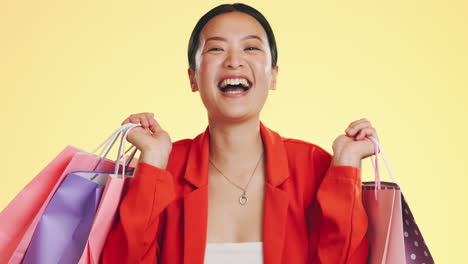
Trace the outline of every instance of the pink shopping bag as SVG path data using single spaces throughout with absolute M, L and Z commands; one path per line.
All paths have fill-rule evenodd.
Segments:
M 376 182 L 363 182 L 362 191 L 363 204 L 368 216 L 368 229 L 367 236 L 369 243 L 369 255 L 367 264 L 405 264 L 420 263 L 433 264 L 434 261 L 410 210 L 398 185 L 396 184 L 384 155 L 376 139 L 371 137 L 370 140 L 374 143 L 376 151 L 376 158 L 374 167 L 376 178 Z M 387 182 L 380 182 L 379 170 L 377 157 L 379 150 L 387 168 L 393 183 Z
M 381 189 L 377 189 L 378 200 L 375 199 L 375 194 L 376 188 L 374 182 L 364 182 L 363 187 L 362 196 L 364 207 L 368 215 L 368 219 L 369 223 L 368 228 L 367 237 L 369 241 L 370 249 L 368 263 L 372 264 L 377 263 L 395 263 L 404 264 L 406 256 L 405 251 L 401 202 L 401 193 L 399 188 L 396 184 L 381 182 Z
M 76 147 L 68 146 L 33 179 L 7 206 L 0 214 L 0 263 L 16 264 L 21 263 L 42 214 L 53 195 L 66 175 L 73 171 L 80 170 L 93 170 L 101 159 L 101 158 L 93 154 L 84 152 Z M 102 171 L 108 171 L 114 169 L 114 163 L 108 160 L 103 160 L 101 168 Z M 124 128 L 120 128 L 100 146 L 93 153 L 105 144 L 110 144 L 111 140 L 117 136 L 117 132 Z
M 72 159 L 80 150 L 71 146 L 67 146 L 64 150 L 57 155 L 38 175 L 34 177 L 32 181 L 24 187 L 22 191 L 9 203 L 0 214 L 0 263 L 7 263 L 10 258 L 13 254 L 25 235 L 29 235 L 28 231 L 34 224 L 36 218 L 40 213 L 50 196 L 50 195 Z

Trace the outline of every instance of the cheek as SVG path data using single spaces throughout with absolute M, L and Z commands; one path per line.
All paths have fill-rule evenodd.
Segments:
M 272 75 L 271 58 L 269 52 L 265 52 L 267 53 L 261 55 L 259 54 L 256 56 L 251 58 L 250 63 L 251 67 L 256 69 L 254 71 L 263 75 Z
M 201 94 L 205 94 L 209 89 L 212 85 L 216 73 L 217 72 L 212 69 L 213 64 L 208 60 L 210 59 L 204 59 L 202 58 L 203 61 L 197 67 L 197 69 L 195 75 L 199 90 Z
M 266 82 L 270 80 L 271 80 L 272 73 L 272 69 L 270 63 L 269 64 L 268 60 L 262 60 L 260 61 L 258 60 L 254 62 L 250 65 L 256 70 L 254 70 L 257 74 L 256 78 L 258 82 L 259 81 Z
M 197 68 L 203 71 L 205 71 L 208 69 L 213 67 L 217 63 L 216 60 L 217 56 L 213 56 L 209 54 L 202 54 L 201 52 L 197 53 L 196 62 L 196 64 Z
M 212 56 L 203 56 L 200 58 L 200 62 L 197 67 L 197 80 L 202 83 L 211 83 L 214 79 L 218 71 L 216 70 L 221 66 L 219 66 L 222 62 L 220 61 L 220 57 Z

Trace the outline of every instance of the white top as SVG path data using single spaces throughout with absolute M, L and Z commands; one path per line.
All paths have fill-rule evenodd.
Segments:
M 259 264 L 263 263 L 263 242 L 247 242 L 243 243 L 206 243 L 205 259 L 204 264 L 217 264 L 221 263 L 226 264 Z

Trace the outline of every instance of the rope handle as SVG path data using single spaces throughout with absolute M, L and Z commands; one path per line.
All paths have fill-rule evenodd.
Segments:
M 125 144 L 128 133 L 134 128 L 142 125 L 130 123 L 131 125 L 127 127 L 127 128 L 122 134 L 120 144 L 118 151 L 117 158 L 116 163 L 115 161 L 114 175 L 118 176 L 120 161 L 122 158 L 122 180 L 125 176 L 125 170 L 126 164 L 125 159 L 126 159 L 124 154 L 121 156 L 122 151 L 125 149 Z M 137 149 L 135 147 L 135 149 L 129 159 L 129 163 L 132 160 L 135 153 Z
M 95 170 L 99 170 L 102 164 L 103 164 L 107 157 L 110 151 L 121 134 L 123 132 L 134 125 L 136 124 L 128 123 L 123 125 L 115 131 L 102 143 L 90 154 L 94 154 L 100 149 L 102 150 L 101 151 L 98 156 L 99 157 L 101 158 L 98 164 L 96 165 Z M 104 151 L 106 153 L 103 155 Z
M 377 139 L 372 136 L 367 136 L 368 139 L 373 143 L 375 152 L 375 163 L 372 157 L 370 157 L 370 160 L 372 165 L 374 169 L 375 177 L 375 198 L 377 201 L 378 197 L 378 193 L 377 191 L 381 189 L 381 185 L 380 174 L 378 163 L 378 154 L 380 153 L 385 165 L 388 172 L 393 183 L 395 183 L 396 182 L 392 172 L 386 159 L 382 149 Z
M 121 139 L 120 144 L 118 151 L 117 157 L 115 161 L 114 175 L 118 176 L 118 172 L 121 160 L 122 160 L 123 170 L 122 179 L 125 174 L 125 166 L 129 167 L 131 161 L 136 153 L 137 149 L 135 148 L 132 152 L 129 158 L 128 164 L 126 166 L 125 159 L 125 154 L 126 153 L 133 148 L 133 146 L 129 148 L 124 154 L 121 155 L 123 149 L 124 149 L 126 138 L 130 130 L 136 127 L 141 126 L 141 124 L 127 123 L 119 128 L 115 131 L 102 143 L 91 153 L 95 154 L 98 150 L 102 148 L 102 149 L 99 155 L 100 159 L 99 163 L 96 166 L 94 170 L 98 171 L 106 159 L 110 151 L 113 147 L 120 135 Z M 94 174 L 96 175 L 90 179 L 93 180 L 99 174 Z M 105 151 L 105 155 L 102 155 L 104 152 Z

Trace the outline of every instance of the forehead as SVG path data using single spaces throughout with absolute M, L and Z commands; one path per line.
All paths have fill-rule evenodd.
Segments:
M 213 36 L 226 37 L 226 38 L 238 36 L 239 37 L 243 37 L 247 35 L 256 35 L 265 40 L 266 40 L 266 33 L 261 24 L 254 18 L 244 13 L 240 12 L 231 12 L 216 16 L 213 18 L 205 25 L 200 34 L 200 40 L 202 41 Z

